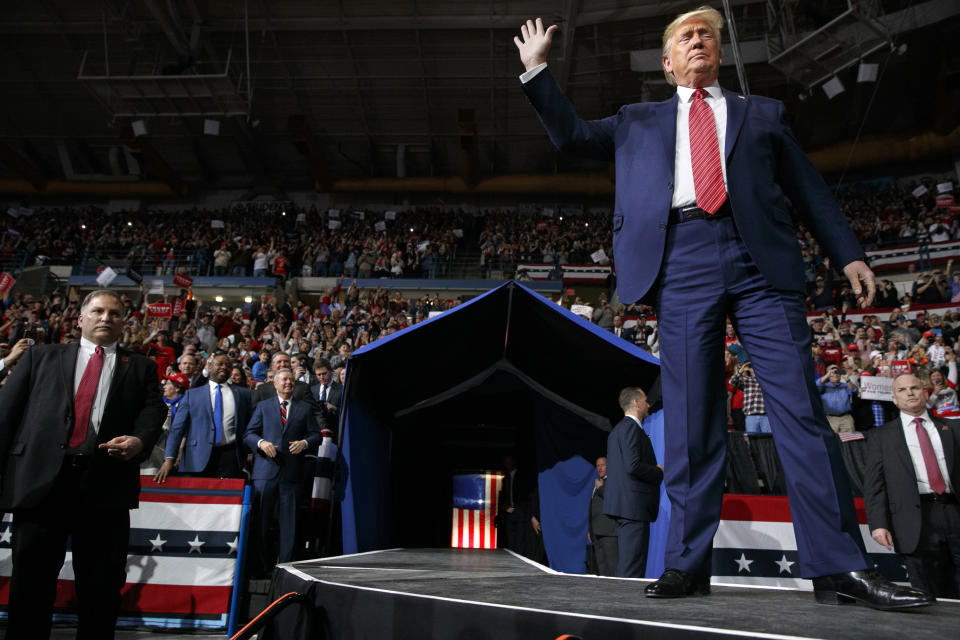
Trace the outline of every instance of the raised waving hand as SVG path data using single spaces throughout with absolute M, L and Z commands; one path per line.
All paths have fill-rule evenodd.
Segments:
M 554 32 L 559 28 L 556 24 L 544 29 L 542 18 L 536 18 L 535 22 L 527 19 L 527 23 L 521 26 L 521 37 L 515 36 L 514 41 L 519 51 L 521 60 L 528 71 L 545 62 L 552 43 Z

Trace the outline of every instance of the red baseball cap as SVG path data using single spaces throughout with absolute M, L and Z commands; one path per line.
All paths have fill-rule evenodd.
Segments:
M 164 376 L 164 380 L 170 380 L 184 389 L 190 389 L 190 384 L 189 380 L 183 373 L 175 373 L 168 376 Z

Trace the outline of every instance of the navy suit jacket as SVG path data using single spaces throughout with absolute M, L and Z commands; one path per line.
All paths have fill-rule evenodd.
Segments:
M 166 442 L 165 458 L 176 458 L 181 439 L 186 438 L 186 442 L 178 469 L 180 472 L 199 473 L 206 467 L 217 435 L 214 425 L 209 386 L 203 386 L 187 390 L 179 405 Z M 240 470 L 245 467 L 247 450 L 243 446 L 245 430 L 251 415 L 251 395 L 249 390 L 235 385 L 226 385 L 233 392 L 235 411 L 236 439 L 237 446 L 236 452 Z
M 608 435 L 607 470 L 603 503 L 603 513 L 609 516 L 649 522 L 656 521 L 659 510 L 660 486 L 663 480 L 663 472 L 658 466 L 650 438 L 632 418 L 625 416 Z
M 729 201 L 739 233 L 762 274 L 774 289 L 804 292 L 803 265 L 791 217 L 783 196 L 788 196 L 800 221 L 811 231 L 838 268 L 865 257 L 864 253 L 822 178 L 805 155 L 786 122 L 782 102 L 759 96 L 744 96 L 724 90 L 727 108 L 725 150 Z M 548 68 L 522 86 L 554 144 L 559 150 L 616 163 L 616 201 L 613 219 L 615 257 L 619 298 L 624 303 L 640 299 L 653 292 L 663 258 L 674 185 L 676 128 L 678 95 L 660 103 L 637 103 L 624 106 L 614 116 L 592 121 L 581 120 L 569 100 L 564 96 Z
M 289 408 L 286 426 L 282 425 L 278 396 L 272 400 L 266 399 L 257 404 L 245 435 L 245 442 L 255 454 L 252 478 L 256 480 L 266 480 L 276 478 L 282 471 L 282 478 L 286 480 L 299 481 L 311 475 L 313 458 L 306 458 L 306 453 L 312 450 L 314 454 L 322 439 L 321 431 L 312 414 L 313 407 L 307 402 L 294 400 Z M 276 458 L 269 458 L 258 448 L 258 442 L 262 439 L 269 441 L 277 448 Z M 307 450 L 296 455 L 291 454 L 289 450 L 290 443 L 298 440 L 306 440 L 308 444 Z
M 870 430 L 867 435 L 867 451 L 864 475 L 864 500 L 870 529 L 884 528 L 892 533 L 896 552 L 909 554 L 916 551 L 920 538 L 922 524 L 920 499 L 915 468 L 909 452 L 899 416 L 875 430 Z M 960 491 L 960 439 L 957 434 L 960 424 L 960 420 L 937 418 L 932 418 L 942 442 L 945 460 L 950 481 L 955 491 Z

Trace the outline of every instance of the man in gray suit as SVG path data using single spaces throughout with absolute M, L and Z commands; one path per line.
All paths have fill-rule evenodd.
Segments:
M 598 457 L 595 464 L 598 476 L 595 480 L 590 502 L 588 526 L 588 540 L 590 541 L 597 575 L 604 576 L 616 576 L 616 571 L 618 559 L 618 544 L 617 521 L 603 513 L 605 486 L 607 475 L 607 459 L 603 457 Z

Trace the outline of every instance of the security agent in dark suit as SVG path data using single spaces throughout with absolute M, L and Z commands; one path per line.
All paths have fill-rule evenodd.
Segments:
M 645 301 L 656 305 L 664 391 L 665 441 L 666 486 L 672 509 L 662 577 L 644 589 L 647 597 L 681 597 L 708 593 L 712 561 L 712 543 L 720 519 L 726 464 L 725 390 L 722 377 L 724 319 L 730 317 L 765 391 L 771 426 L 786 475 L 794 518 L 801 576 L 813 578 L 816 601 L 829 605 L 854 600 L 883 610 L 924 605 L 929 601 L 888 581 L 873 568 L 866 555 L 837 438 L 831 436 L 814 384 L 806 316 L 803 265 L 786 199 L 791 200 L 794 213 L 814 234 L 833 264 L 843 270 L 861 307 L 868 307 L 875 293 L 874 276 L 864 261 L 864 253 L 823 180 L 804 153 L 788 125 L 782 102 L 759 96 L 737 95 L 718 86 L 723 18 L 714 8 L 702 7 L 677 17 L 664 31 L 662 60 L 665 76 L 678 92 L 664 102 L 627 104 L 614 115 L 598 120 L 582 121 L 545 66 L 556 25 L 545 30 L 541 21 L 528 21 L 515 41 L 526 70 L 520 81 L 551 139 L 559 149 L 616 164 L 616 201 L 613 222 L 618 294 L 621 302 Z
M 615 315 L 613 319 L 613 325 L 610 330 L 615 335 L 622 338 L 627 341 L 633 343 L 635 338 L 635 328 L 627 328 L 623 326 L 624 323 L 622 315 Z
M 595 463 L 598 476 L 595 480 L 590 502 L 588 525 L 588 537 L 591 544 L 591 549 L 597 574 L 601 576 L 616 576 L 616 572 L 618 560 L 618 537 L 616 520 L 604 514 L 603 509 L 607 475 L 607 461 L 606 457 L 599 457 Z
M 0 392 L 0 471 L 3 477 L 0 510 L 13 511 L 12 570 L 7 638 L 49 638 L 58 576 L 70 537 L 78 601 L 78 639 L 113 639 L 125 573 L 129 526 L 129 509 L 137 508 L 140 485 L 139 464 L 146 458 L 160 434 L 167 410 L 161 399 L 155 362 L 116 346 L 122 332 L 123 301 L 117 293 L 98 289 L 84 298 L 78 320 L 82 335 L 80 343 L 38 346 L 26 352 Z
M 508 455 L 503 458 L 504 475 L 503 484 L 498 497 L 495 525 L 498 531 L 498 548 L 505 548 L 522 555 L 529 555 L 531 549 L 536 548 L 536 531 L 533 524 L 536 520 L 539 527 L 538 515 L 539 509 L 537 489 L 537 474 L 512 455 Z
M 255 453 L 253 475 L 261 549 L 270 548 L 268 534 L 275 510 L 280 533 L 279 544 L 279 562 L 288 562 L 294 560 L 297 506 L 305 500 L 304 479 L 312 477 L 313 466 L 304 453 L 309 449 L 316 450 L 322 439 L 321 433 L 311 413 L 311 409 L 306 402 L 293 400 L 294 379 L 292 370 L 282 369 L 276 372 L 274 381 L 279 395 L 260 402 L 255 409 L 245 436 L 245 442 Z M 272 566 L 272 562 L 267 561 L 265 566 Z
M 327 428 L 332 431 L 336 430 L 339 420 L 339 410 L 342 393 L 342 386 L 339 381 L 334 380 L 333 372 L 329 362 L 324 359 L 317 359 L 314 365 L 314 370 L 318 383 L 311 386 L 311 395 L 317 402 L 324 417 Z
M 603 512 L 616 520 L 618 536 L 618 560 L 616 576 L 623 577 L 644 578 L 645 574 L 650 522 L 655 521 L 659 512 L 660 486 L 663 480 L 663 467 L 657 463 L 652 444 L 640 425 L 650 409 L 645 394 L 640 388 L 624 388 L 620 393 L 618 402 L 625 415 L 608 436 L 607 455 L 607 476 Z
M 178 371 L 187 376 L 190 383 L 190 388 L 198 388 L 204 386 L 208 383 L 208 378 L 202 375 L 202 368 L 199 357 L 193 353 L 184 353 L 180 358 L 178 365 Z
M 911 374 L 902 374 L 893 380 L 893 399 L 900 412 L 896 418 L 868 434 L 864 490 L 865 507 L 872 537 L 880 544 L 902 555 L 913 586 L 939 597 L 957 598 L 960 593 L 960 512 L 956 491 L 960 484 L 960 440 L 957 433 L 960 421 L 930 417 L 926 409 L 928 394 L 919 379 Z

